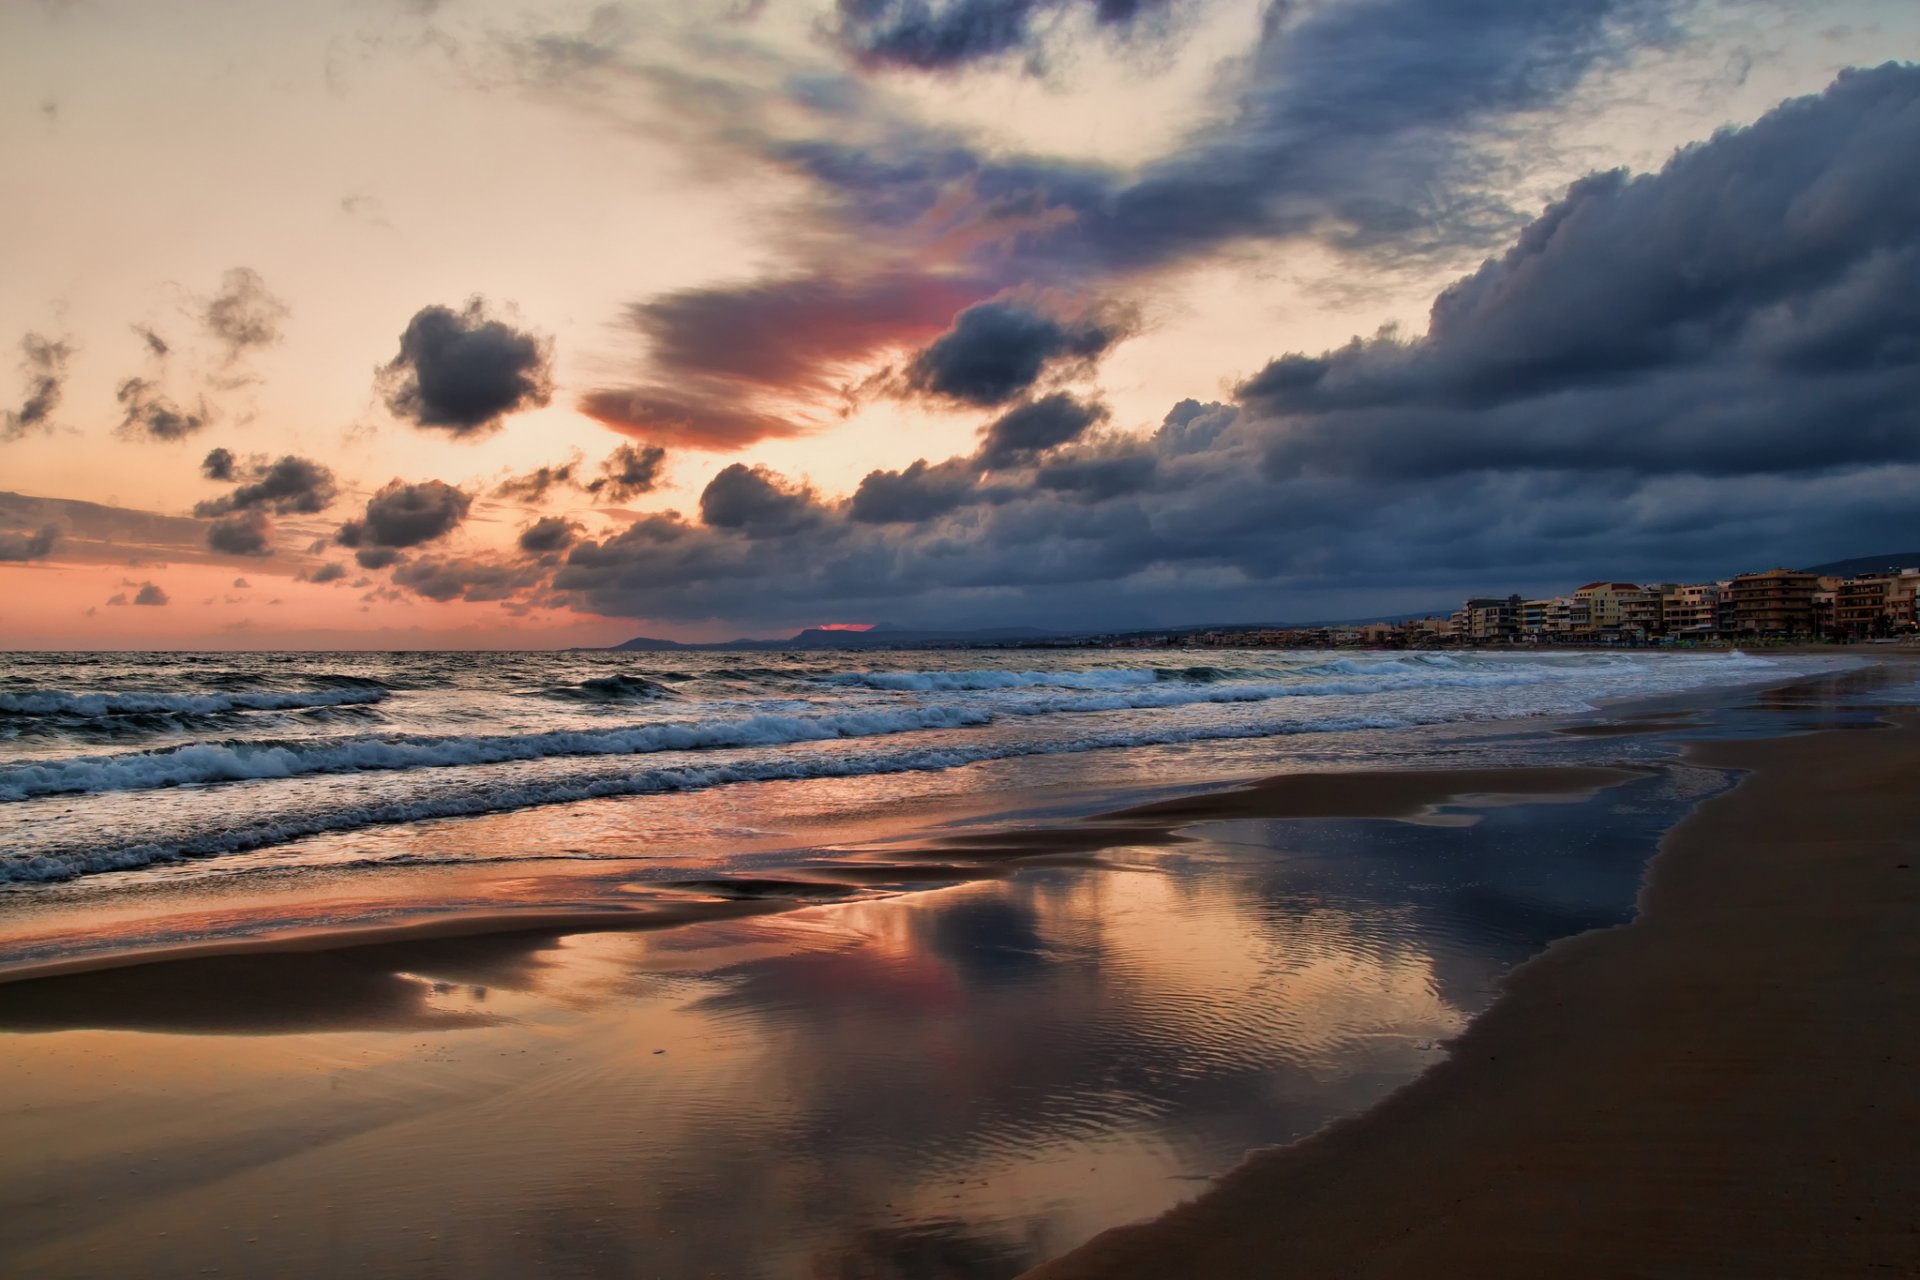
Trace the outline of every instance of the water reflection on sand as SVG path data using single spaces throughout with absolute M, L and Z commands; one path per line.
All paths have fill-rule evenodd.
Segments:
M 1193 829 L 1194 843 L 1104 851 L 1097 866 L 1038 866 L 947 889 L 636 933 L 522 934 L 391 943 L 324 955 L 210 957 L 168 974 L 130 970 L 93 996 L 70 984 L 53 1010 L 0 1005 L 13 1062 L 0 1180 L 0 1254 L 19 1275 L 343 1274 L 1005 1277 L 1106 1227 L 1184 1200 L 1251 1147 L 1295 1138 L 1411 1077 L 1489 996 L 1497 975 L 1554 937 L 1624 917 L 1656 834 L 1720 776 L 1676 766 L 1578 803 L 1489 807 L 1466 826 L 1370 821 L 1224 821 Z

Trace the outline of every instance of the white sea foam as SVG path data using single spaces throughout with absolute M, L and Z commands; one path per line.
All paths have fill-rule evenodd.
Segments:
M 689 791 L 736 783 L 869 776 L 942 770 L 994 760 L 1118 748 L 1276 736 L 1286 734 L 1397 728 L 1442 717 L 1336 716 L 1313 722 L 1205 725 L 1163 730 L 1122 730 L 1061 740 L 950 745 L 893 752 L 861 752 L 654 769 L 434 792 L 389 802 L 274 816 L 168 839 L 119 845 L 0 854 L 0 883 L 42 883 L 163 862 L 242 852 L 314 836 L 389 824 L 462 817 L 602 798 Z

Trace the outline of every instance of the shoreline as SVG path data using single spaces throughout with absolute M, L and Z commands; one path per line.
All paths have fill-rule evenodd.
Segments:
M 1920 1200 L 1920 1116 L 1909 1089 L 1920 1060 L 1920 876 L 1913 785 L 1920 776 L 1920 714 L 1891 713 L 1885 727 L 1686 745 L 1687 762 L 1743 772 L 1735 788 L 1703 801 L 1660 841 L 1630 923 L 1561 940 L 1508 975 L 1495 1002 L 1451 1042 L 1449 1056 L 1374 1106 L 1294 1144 L 1254 1153 L 1204 1194 L 1150 1222 L 1115 1228 L 1027 1273 L 1022 1280 L 1181 1276 L 1526 1276 L 1915 1274 L 1920 1268 L 1920 1232 L 1910 1207 Z

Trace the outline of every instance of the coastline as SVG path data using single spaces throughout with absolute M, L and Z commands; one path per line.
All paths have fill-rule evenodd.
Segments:
M 1294 1145 L 1256 1154 L 1204 1195 L 1150 1223 L 1114 1229 L 1027 1274 L 1027 1280 L 1167 1276 L 1532 1276 L 1916 1274 L 1920 1251 L 1911 1205 L 1920 1201 L 1920 1117 L 1909 1088 L 1920 1059 L 1920 899 L 1913 784 L 1920 775 L 1920 715 L 1895 713 L 1890 728 L 1687 746 L 1690 761 L 1745 773 L 1736 788 L 1703 802 L 1661 841 L 1632 923 L 1560 941 L 1509 976 L 1499 997 L 1453 1044 L 1448 1058 L 1373 1108 Z
M 1312 879 L 1288 880 L 1283 869 L 1304 848 L 1341 863 L 1397 830 L 1420 835 L 1430 856 L 1463 839 L 1478 845 L 1498 836 L 1503 811 L 1523 821 L 1502 838 L 1528 840 L 1530 832 L 1549 843 L 1607 813 L 1644 806 L 1645 787 L 1662 785 L 1659 769 L 1628 762 L 1648 758 L 1630 752 L 1607 764 L 1613 734 L 1632 741 L 1665 734 L 1707 735 L 1717 718 L 1737 720 L 1735 741 L 1699 741 L 1687 749 L 1694 763 L 1675 766 L 1717 790 L 1727 772 L 1748 768 L 1739 753 L 1750 747 L 1779 748 L 1788 769 L 1830 737 L 1846 741 L 1920 732 L 1920 727 L 1806 736 L 1804 731 L 1831 718 L 1837 693 L 1872 690 L 1876 678 L 1856 672 L 1710 694 L 1666 696 L 1617 704 L 1584 721 L 1527 724 L 1536 741 L 1590 744 L 1571 752 L 1517 752 L 1522 764 L 1487 768 L 1377 768 L 1314 770 L 1145 796 L 1055 821 L 1005 821 L 989 826 L 970 821 L 926 831 L 866 829 L 845 845 L 824 844 L 814 858 L 775 878 L 719 878 L 650 885 L 671 894 L 641 911 L 481 912 L 371 933 L 322 927 L 296 937 L 211 944 L 213 949 L 84 959 L 58 972 L 0 974 L 0 1031 L 8 1031 L 31 1092 L 29 1113 L 15 1118 L 17 1150 L 34 1151 L 37 1133 L 62 1186 L 73 1190 L 69 1199 L 37 1188 L 39 1175 L 24 1163 L 0 1171 L 5 1202 L 21 1210 L 30 1204 L 48 1209 L 0 1233 L 0 1253 L 47 1274 L 100 1275 L 82 1256 L 85 1249 L 156 1274 L 192 1274 L 209 1259 L 242 1270 L 276 1257 L 287 1274 L 326 1274 L 349 1264 L 373 1274 L 405 1275 L 438 1263 L 431 1253 L 408 1257 L 415 1230 L 462 1231 L 530 1195 L 556 1195 L 569 1215 L 600 1211 L 570 1163 L 607 1145 L 609 1116 L 630 1124 L 658 1103 L 652 1092 L 629 1095 L 635 1029 L 675 1063 L 696 1063 L 711 1057 L 711 1033 L 672 1036 L 666 1029 L 684 1011 L 654 1009 L 636 1023 L 581 1017 L 583 994 L 612 981 L 619 990 L 652 990 L 652 974 L 675 974 L 702 947 L 753 956 L 785 954 L 772 964 L 802 973 L 860 939 L 859 946 L 944 928 L 927 923 L 961 915 L 989 927 L 930 967 L 927 956 L 882 945 L 863 968 L 860 987 L 905 988 L 877 1026 L 886 1037 L 924 1015 L 927 1039 L 912 1050 L 914 1070 L 952 1055 L 950 976 L 938 972 L 943 965 L 974 972 L 985 1016 L 1002 989 L 1001 965 L 1030 963 L 1018 957 L 1062 945 L 1025 940 L 983 969 L 981 957 L 1001 954 L 1009 917 L 998 914 L 1039 878 L 1083 899 L 1076 920 L 1106 922 L 1112 918 L 1121 881 L 1164 894 L 1169 909 L 1218 876 L 1203 860 L 1239 846 L 1248 864 L 1280 869 L 1279 890 L 1290 904 L 1303 887 L 1300 922 L 1339 918 Z M 1110 1197 L 1102 1218 L 1068 1218 L 1015 1252 L 1002 1241 L 994 1253 L 961 1229 L 999 1212 L 988 1199 L 969 1211 L 942 1201 L 919 1212 L 947 1214 L 964 1240 L 939 1244 L 942 1249 L 975 1249 L 950 1275 L 1005 1276 L 1080 1242 L 1117 1220 L 1149 1218 L 1240 1157 L 1248 1146 L 1293 1139 L 1345 1114 L 1357 1116 L 1278 1154 L 1309 1150 L 1348 1125 L 1404 1107 L 1393 1086 L 1418 1078 L 1408 1091 L 1452 1068 L 1481 1024 L 1486 996 L 1432 1002 L 1434 982 L 1460 982 L 1433 955 L 1393 979 L 1395 1010 L 1368 1014 L 1386 1021 L 1356 1026 L 1329 1041 L 1365 1046 L 1351 1085 L 1327 1092 L 1310 1122 L 1249 1141 L 1233 1120 L 1244 1113 L 1227 1106 L 1213 1122 L 1218 1143 L 1210 1160 L 1171 1173 L 1161 1161 L 1114 1165 L 1113 1153 L 1064 1160 L 1062 1189 L 1086 1178 L 1118 1179 L 1125 1192 Z M 193 1143 L 214 1143 L 215 1163 L 237 1161 L 257 1173 L 236 1180 L 179 1169 L 158 1180 L 165 1196 L 156 1207 L 113 1204 L 109 1213 L 90 1208 L 78 1192 L 97 1187 L 103 1175 L 124 1176 L 109 1151 L 123 1145 L 119 1128 L 133 1114 L 135 1135 L 172 1120 L 116 1097 L 127 1085 L 84 1054 L 118 1057 L 134 1035 L 139 1055 L 154 1051 L 194 1072 L 268 1069 L 276 1108 L 281 1090 L 294 1087 L 290 1127 L 320 1136 L 294 1139 L 290 1150 L 226 1127 L 247 1115 L 224 1097 L 207 1098 L 216 1108 L 152 1150 L 182 1149 L 182 1155 L 150 1157 L 161 1162 L 195 1160 Z M 355 1121 L 353 1108 L 340 1111 L 337 1092 L 301 1100 L 301 1072 L 288 1068 L 285 1045 L 322 1045 L 321 1060 L 335 1064 L 354 1055 L 391 1055 L 395 1045 L 417 1041 L 420 1058 L 379 1090 L 368 1133 L 339 1141 L 323 1136 Z M 1204 962 L 1175 965 L 1175 987 L 1150 1016 L 1165 1020 L 1167 1010 L 1244 1009 L 1267 996 L 1269 978 L 1242 973 L 1231 980 L 1218 966 L 1244 960 L 1231 937 L 1209 950 L 1204 941 L 1208 917 L 1195 917 L 1156 944 L 1179 953 L 1199 942 Z M 1003 1032 L 996 1012 L 987 1025 L 996 1027 L 952 1083 L 963 1091 L 1003 1071 L 1008 1099 L 1035 1096 L 1032 1063 L 1019 1067 L 1024 1042 L 1045 1044 L 1057 1025 L 1051 1011 Z M 569 1085 L 582 1100 L 561 1105 L 544 1086 L 529 1098 L 512 1076 L 475 1082 L 475 1068 L 448 1069 L 424 1064 L 497 1056 L 508 1062 L 529 1052 L 564 1059 L 551 1065 L 570 1079 L 622 1076 L 611 1099 Z M 1394 970 L 1351 972 L 1345 942 L 1321 955 L 1326 938 L 1316 931 L 1291 936 L 1281 952 L 1328 976 L 1312 979 L 1314 999 L 1336 1009 Z M 529 1265 L 550 1265 L 558 1254 L 527 1254 L 490 1227 L 475 1232 L 462 1265 L 471 1274 L 523 1274 Z M 643 1235 L 622 1244 L 631 1265 L 671 1274 L 762 1274 L 739 1259 L 715 1269 L 699 1250 L 667 1256 L 644 1252 L 661 1242 Z M 1157 1032 L 1165 1037 L 1149 1074 L 1179 1072 L 1182 1058 L 1204 1050 L 1210 1024 L 1183 1012 Z M 1271 1274 L 1263 1254 L 1209 1271 L 1194 1270 L 1207 1251 L 1178 1236 L 1161 1256 L 1177 1259 L 1147 1274 Z M 489 1161 L 506 1149 L 518 1150 L 537 1175 L 531 1189 L 508 1182 L 523 1175 L 509 1168 L 487 1179 L 504 1185 L 450 1194 L 474 1160 Z M 1616 841 L 1631 875 L 1616 901 L 1625 903 L 1657 834 L 1674 820 L 1670 816 L 1648 829 L 1599 824 Z M 1112 1084 L 1101 1068 L 1058 1064 L 1042 1080 L 1073 1108 L 1084 1090 L 1098 1098 Z M 684 1250 L 707 1228 L 705 1251 L 753 1245 L 752 1231 L 684 1218 L 665 1230 L 685 1232 Z M 434 1128 L 430 1118 L 380 1118 L 395 1099 L 424 1091 L 451 1117 L 463 1117 L 455 1129 Z M 1262 1204 L 1242 1205 L 1208 1227 L 1211 1245 L 1225 1250 L 1246 1222 L 1274 1217 Z M 249 1221 L 271 1253 L 245 1250 L 208 1232 L 219 1221 Z M 811 978 L 778 999 L 777 1008 L 826 996 L 824 1017 L 835 1018 L 834 983 Z M 367 1240 L 339 1253 L 335 1199 Z M 1182 1214 L 1212 1203 L 1271 1157 L 1258 1156 Z M 162 1229 L 181 1242 L 161 1260 L 142 1250 L 141 1240 Z M 1261 900 L 1230 881 L 1211 890 L 1233 900 L 1235 915 Z M 1089 1245 L 1096 1259 L 1105 1241 L 1165 1230 L 1168 1219 L 1146 1228 L 1124 1228 Z M 300 1197 L 300 1188 L 331 1187 L 324 1219 Z M 790 1089 L 785 1060 L 755 1098 Z M 552 1006 L 554 990 L 575 1007 L 557 1024 L 539 1009 Z M 977 1142 L 979 1130 L 961 1114 L 953 1141 Z M 1016 1182 L 1031 1176 L 1008 1169 L 987 1171 L 979 1196 L 996 1177 Z M 696 1114 L 714 1102 L 697 1087 L 682 1103 Z M 1804 735 L 1754 741 L 1756 717 L 1771 731 Z M 891 1211 L 899 1172 L 877 1183 Z M 1764 826 L 1740 838 L 1763 848 L 1774 834 Z M 1313 1060 L 1300 1078 L 1329 1079 L 1327 1064 Z M 1453 1056 L 1434 1069 L 1431 1052 L 1442 1043 L 1453 1044 Z M 1164 864 L 1203 859 L 1182 880 Z M 623 1153 L 622 1161 L 641 1160 L 654 1138 Z M 1128 1274 L 1096 1262 L 1096 1269 L 1062 1274 Z M 1027 1122 L 1044 1126 L 1055 1117 L 1043 1108 Z M 344 1190 L 341 1179 L 365 1179 L 366 1190 Z M 52 1158 L 54 1139 L 79 1151 Z M 1085 1250 L 1050 1265 L 1079 1266 Z M 1246 1078 L 1263 1093 L 1271 1088 L 1257 1072 Z M 1545 965 L 1570 944 L 1562 942 L 1536 963 Z M 514 1101 L 513 1109 L 493 1109 L 495 1094 Z M 1303 1265 L 1302 1274 L 1323 1274 L 1318 1260 Z M 1870 706 L 1850 710 L 1853 720 L 1869 719 Z M 1708 810 L 1695 807 L 1674 833 Z M 656 1071 L 661 1062 L 642 1056 L 637 1063 Z M 931 892 L 899 892 L 908 885 L 929 885 Z M 183 1098 L 166 1106 L 194 1112 Z M 709 1000 L 727 1000 L 724 983 Z M 1540 940 L 1569 932 L 1564 923 Z M 811 1211 L 792 1223 L 812 1226 Z M 1566 848 L 1558 861 L 1579 862 Z M 95 1103 L 112 1105 L 96 1119 Z M 341 1089 L 338 1065 L 330 1090 Z M 895 1274 L 883 1263 L 872 1274 Z M 1609 938 L 1618 930 L 1579 937 Z M 592 1195 L 621 1196 L 603 1187 Z M 544 981 L 549 993 L 533 1003 Z

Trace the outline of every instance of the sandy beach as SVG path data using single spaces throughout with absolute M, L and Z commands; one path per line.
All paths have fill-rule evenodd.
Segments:
M 828 831 L 783 872 L 621 884 L 621 868 L 419 869 L 383 884 L 418 901 L 383 924 L 328 925 L 359 905 L 302 894 L 297 912 L 267 884 L 225 899 L 187 892 L 147 900 L 148 930 L 79 914 L 121 945 L 0 975 L 9 1105 L 0 1116 L 0 1259 L 16 1274 L 943 1276 L 1034 1276 L 1903 1274 L 1915 1265 L 1912 1074 L 1916 1049 L 1912 778 L 1920 774 L 1920 718 L 1867 703 L 1884 672 L 1633 704 L 1474 750 L 1532 764 L 1300 771 L 1115 805 L 1066 820 L 995 825 L 981 812 L 928 828 L 906 816 Z M 63 916 L 18 923 L 19 954 L 43 955 Z M 195 940 L 250 910 L 264 922 L 247 935 Z
M 1920 1056 L 1920 842 L 1914 803 L 1920 771 L 1920 718 L 1904 713 L 1887 729 L 1689 747 L 1692 760 L 1748 772 L 1736 790 L 1706 802 L 1664 840 L 1632 924 L 1559 943 L 1513 976 L 1497 1004 L 1455 1043 L 1447 1061 L 1372 1111 L 1291 1148 L 1255 1157 L 1205 1197 L 1148 1225 L 1117 1230 L 1030 1274 L 1031 1280 L 1167 1276 L 1829 1276 L 1920 1274 L 1920 1114 L 1911 1087 Z

